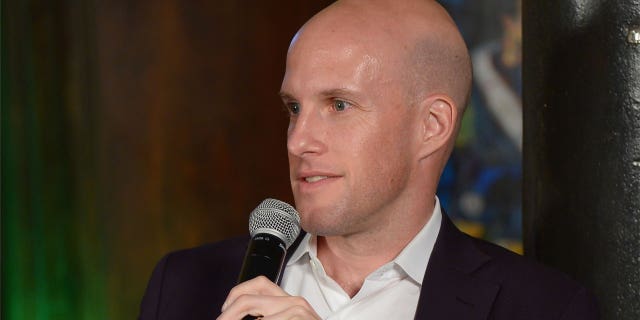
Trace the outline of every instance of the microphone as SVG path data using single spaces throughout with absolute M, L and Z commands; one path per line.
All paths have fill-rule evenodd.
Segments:
M 300 231 L 300 219 L 296 210 L 290 205 L 284 202 L 274 199 L 266 199 L 252 211 L 249 220 L 249 230 L 252 238 L 249 244 L 238 280 L 239 283 L 249 280 L 261 275 L 266 277 L 276 284 L 279 279 L 285 258 L 286 251 L 299 235 Z
M 285 258 L 286 251 L 299 235 L 300 231 L 300 219 L 298 213 L 293 207 L 286 203 L 275 199 L 265 199 L 259 206 L 254 209 L 250 215 L 249 222 L 249 230 L 252 238 L 249 244 L 238 280 L 239 283 L 252 279 L 258 276 L 263 275 L 276 284 L 279 278 Z M 258 318 L 247 314 L 242 320 L 253 320 Z

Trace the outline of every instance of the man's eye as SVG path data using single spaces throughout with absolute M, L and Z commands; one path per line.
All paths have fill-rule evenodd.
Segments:
M 334 110 L 339 111 L 343 111 L 350 107 L 351 105 L 350 103 L 342 100 L 334 100 L 333 102 L 333 106 Z
M 286 106 L 291 115 L 295 115 L 299 113 L 300 111 L 300 104 L 298 103 L 287 103 Z

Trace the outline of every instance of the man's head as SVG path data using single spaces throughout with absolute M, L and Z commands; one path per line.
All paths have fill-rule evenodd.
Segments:
M 433 203 L 433 197 L 440 174 L 450 153 L 469 92 L 471 77 L 469 57 L 463 41 L 450 17 L 435 1 L 354 0 L 337 2 L 318 14 L 305 24 L 293 39 L 287 57 L 287 67 L 281 90 L 282 99 L 292 113 L 288 134 L 288 147 L 292 188 L 304 229 L 318 235 L 344 235 L 381 229 L 401 212 L 413 212 Z

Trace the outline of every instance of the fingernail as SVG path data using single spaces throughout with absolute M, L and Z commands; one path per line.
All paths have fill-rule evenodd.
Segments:
M 221 311 L 224 312 L 227 307 L 228 304 L 227 301 L 225 301 L 222 306 Z

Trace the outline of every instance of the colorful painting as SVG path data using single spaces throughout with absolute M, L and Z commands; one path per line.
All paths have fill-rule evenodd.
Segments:
M 441 1 L 449 10 L 461 29 L 471 53 L 474 71 L 474 83 L 472 95 L 454 152 L 444 172 L 438 192 L 444 207 L 462 229 L 475 236 L 482 237 L 521 253 L 522 221 L 522 146 L 521 24 L 520 2 L 516 0 L 447 0 Z

